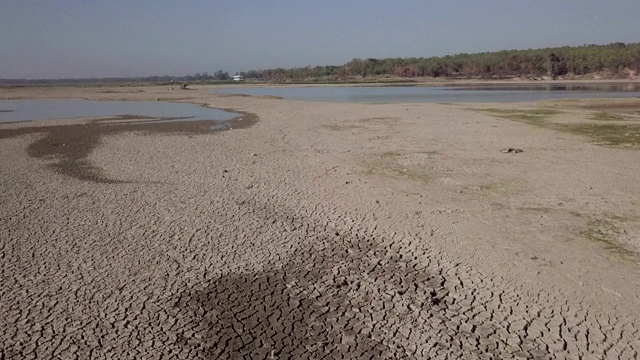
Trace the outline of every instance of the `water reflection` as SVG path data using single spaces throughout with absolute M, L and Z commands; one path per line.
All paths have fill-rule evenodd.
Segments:
M 521 91 L 569 91 L 592 92 L 640 92 L 640 84 L 634 83 L 627 83 L 623 84 L 543 84 L 521 85 L 493 85 L 489 86 L 481 85 L 458 87 L 451 88 L 450 90 L 475 90 L 479 91 L 498 90 Z
M 119 117 L 125 120 L 152 120 L 165 122 L 170 121 L 193 121 L 208 120 L 227 121 L 239 115 L 238 114 L 217 109 L 210 108 L 194 104 L 151 101 L 94 101 L 78 99 L 30 99 L 26 100 L 0 100 L 0 122 L 10 122 L 38 120 L 99 117 Z
M 556 84 L 511 85 L 513 84 L 497 85 L 453 86 L 436 87 L 420 86 L 327 86 L 305 87 L 263 87 L 259 88 L 241 87 L 215 89 L 213 93 L 238 94 L 256 96 L 272 96 L 295 100 L 339 102 L 380 103 L 399 103 L 422 102 L 444 103 L 467 102 L 524 102 L 564 98 L 621 98 L 640 97 L 640 85 L 635 83 L 613 84 Z

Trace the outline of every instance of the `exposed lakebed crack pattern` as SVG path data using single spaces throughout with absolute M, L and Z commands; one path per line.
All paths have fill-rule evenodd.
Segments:
M 561 291 L 532 293 L 483 275 L 435 250 L 428 250 L 429 230 L 421 232 L 411 226 L 410 221 L 377 225 L 383 211 L 341 204 L 338 192 L 320 193 L 308 189 L 301 180 L 303 172 L 289 163 L 268 162 L 270 167 L 252 171 L 250 162 L 234 161 L 236 168 L 186 180 L 184 184 L 94 184 L 89 190 L 77 184 L 57 189 L 53 197 L 47 184 L 10 182 L 14 188 L 2 190 L 1 226 L 0 359 L 175 358 L 195 359 L 240 358 L 418 358 L 610 358 L 633 359 L 639 355 L 638 319 L 613 316 L 562 296 Z M 297 182 L 287 178 L 287 172 L 297 172 Z M 3 171 L 3 179 L 16 180 L 13 175 Z M 281 181 L 265 181 L 270 175 Z

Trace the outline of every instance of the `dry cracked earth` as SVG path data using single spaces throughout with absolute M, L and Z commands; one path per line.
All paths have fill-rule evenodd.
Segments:
M 551 275 L 546 279 L 520 277 L 520 264 L 499 266 L 493 273 L 481 263 L 494 261 L 491 254 L 502 251 L 491 242 L 484 246 L 465 245 L 460 226 L 478 206 L 458 191 L 430 196 L 418 180 L 404 186 L 405 179 L 371 176 L 349 161 L 356 140 L 365 155 L 369 141 L 344 139 L 342 132 L 313 123 L 324 113 L 319 105 L 299 111 L 318 114 L 294 126 L 277 120 L 280 108 L 271 109 L 265 99 L 264 109 L 257 105 L 259 120 L 255 126 L 216 133 L 187 129 L 147 132 L 143 129 L 103 134 L 100 126 L 91 129 L 93 145 L 80 157 L 50 150 L 50 156 L 35 156 L 32 147 L 47 136 L 47 131 L 5 134 L 0 141 L 2 153 L 0 200 L 0 359 L 279 359 L 635 359 L 640 351 L 640 303 L 613 291 L 606 297 L 592 295 L 590 288 L 575 290 Z M 523 272 L 538 272 L 542 277 L 559 271 L 532 265 Z M 91 172 L 69 171 L 75 162 Z M 535 263 L 530 255 L 514 263 Z M 489 228 L 500 228 L 502 222 L 484 224 Z M 312 135 L 299 136 L 307 128 Z M 230 104 L 241 109 L 244 102 Z

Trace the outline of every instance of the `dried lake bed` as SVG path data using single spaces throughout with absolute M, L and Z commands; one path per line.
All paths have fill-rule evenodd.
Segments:
M 196 103 L 241 114 L 229 130 L 211 132 L 197 129 L 199 122 L 137 125 L 107 134 L 84 120 L 0 124 L 0 258 L 0 357 L 5 358 L 354 358 L 636 358 L 640 349 L 640 273 L 639 164 L 637 99 L 565 99 L 530 103 L 392 104 L 333 103 L 212 94 L 212 86 L 184 92 L 149 86 L 129 88 L 0 88 L 0 98 L 73 98 Z M 92 177 L 73 176 L 88 169 Z M 60 171 L 60 163 L 74 171 Z M 523 152 L 501 152 L 512 147 Z

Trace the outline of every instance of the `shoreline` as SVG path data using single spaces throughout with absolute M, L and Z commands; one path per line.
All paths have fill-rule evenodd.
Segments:
M 508 79 L 443 79 L 421 78 L 417 80 L 402 81 L 402 79 L 393 79 L 393 81 L 351 82 L 322 83 L 308 82 L 294 82 L 290 83 L 266 82 L 221 83 L 217 84 L 191 83 L 190 86 L 201 87 L 313 87 L 340 86 L 340 87 L 361 86 L 422 86 L 426 87 L 433 86 L 444 86 L 487 85 L 498 85 L 515 84 L 522 85 L 573 84 L 577 85 L 584 84 L 640 84 L 640 78 L 632 79 L 566 79 L 552 80 L 548 79 L 538 80 L 522 79 L 518 78 Z M 173 85 L 166 84 L 128 83 L 124 84 L 114 83 L 89 84 L 84 85 L 62 83 L 58 84 L 32 84 L 18 85 L 0 84 L 0 90 L 25 89 L 50 88 L 75 88 L 88 89 L 111 88 L 123 89 L 130 88 L 171 87 Z

